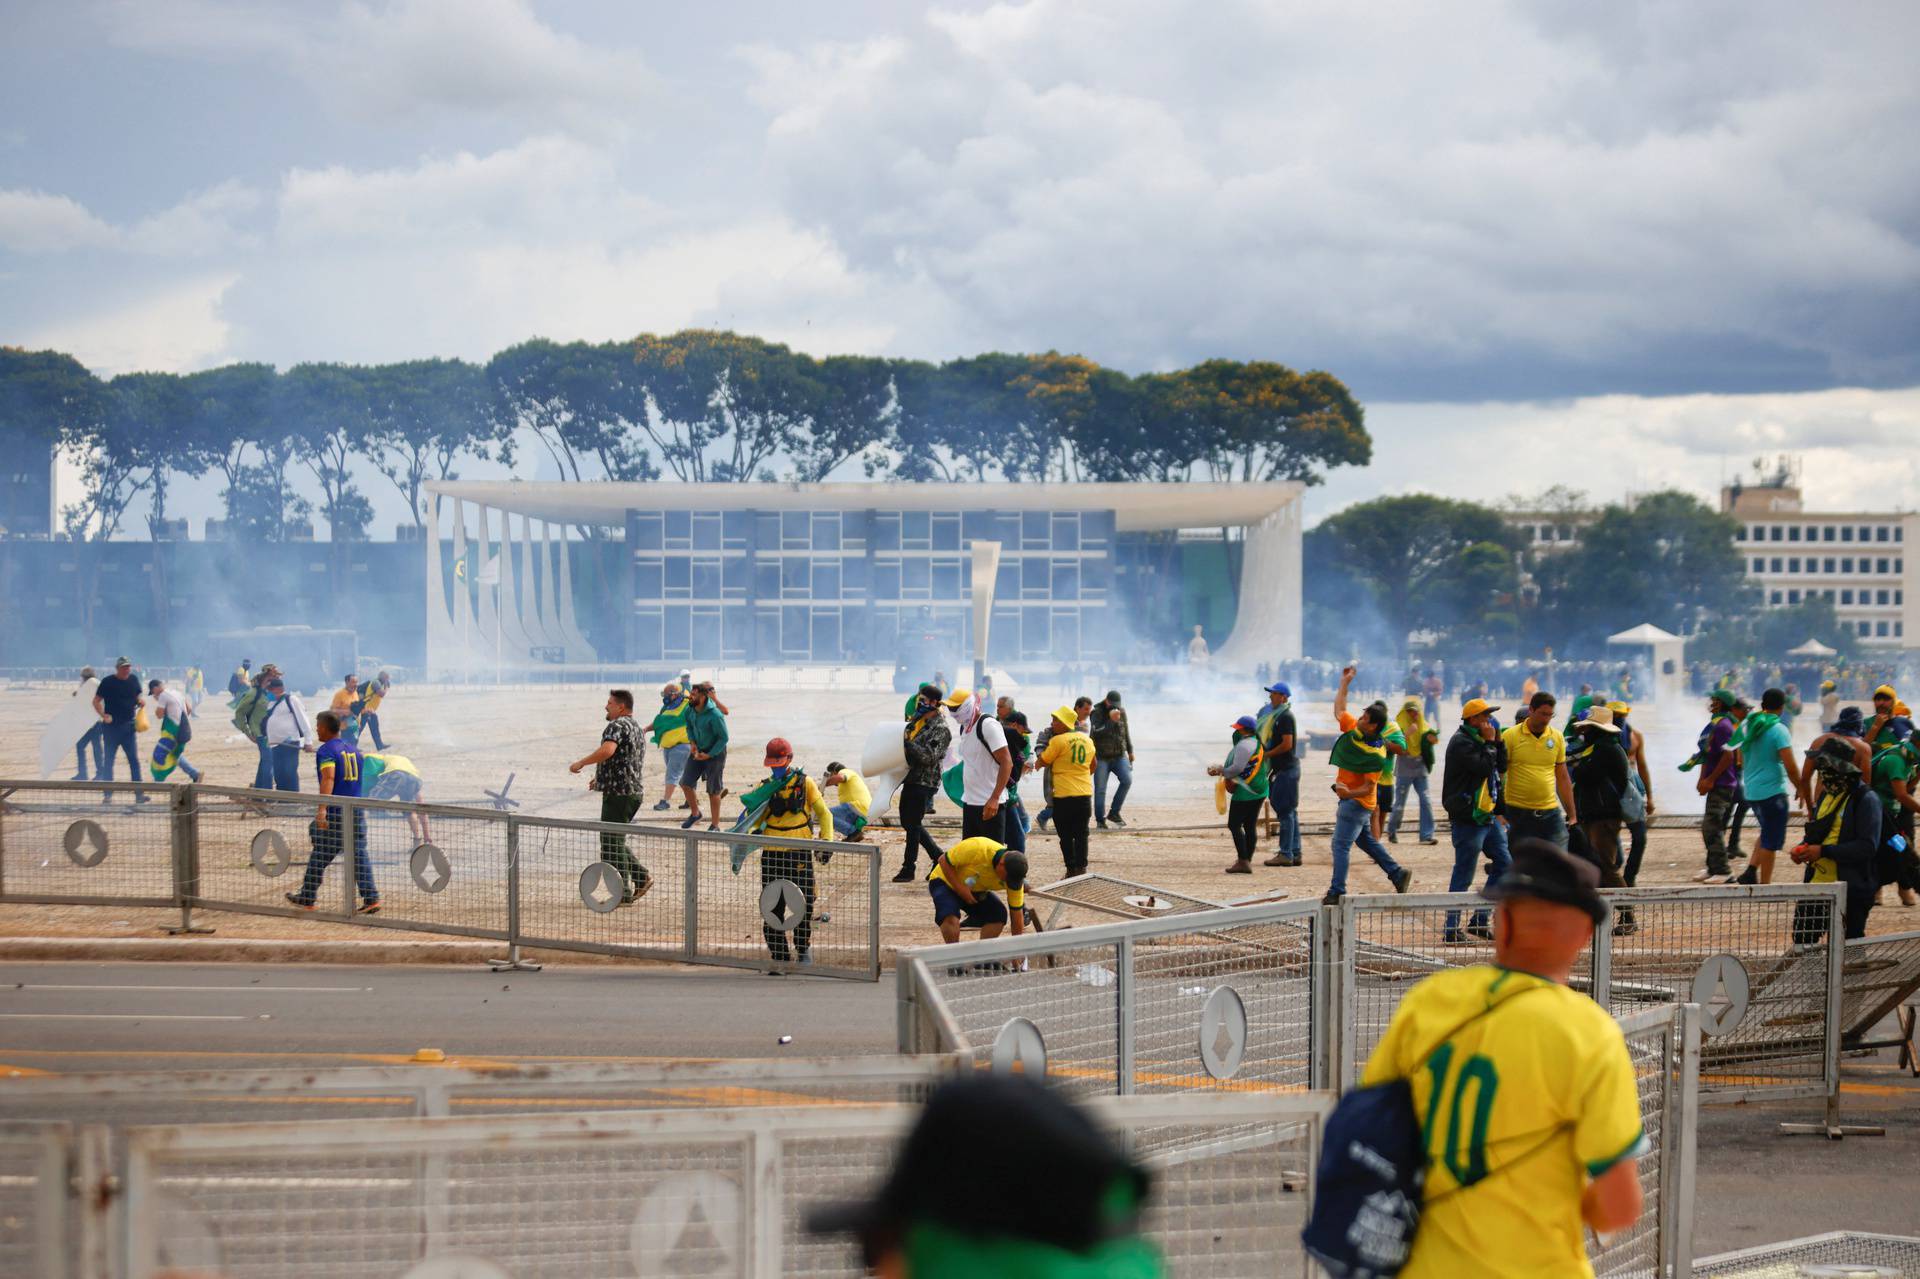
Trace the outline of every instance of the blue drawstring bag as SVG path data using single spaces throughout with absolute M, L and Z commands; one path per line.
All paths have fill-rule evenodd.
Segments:
M 1329 1117 L 1324 1134 L 1310 1220 L 1301 1235 L 1305 1248 L 1335 1279 L 1385 1279 L 1398 1273 L 1409 1256 L 1419 1220 L 1427 1163 L 1422 1131 L 1409 1082 L 1401 1079 L 1347 1092 Z

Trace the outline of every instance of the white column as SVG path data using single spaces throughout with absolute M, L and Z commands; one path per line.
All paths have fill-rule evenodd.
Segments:
M 1302 595 L 1302 501 L 1297 493 L 1283 508 L 1245 530 L 1237 612 L 1234 627 L 1226 642 L 1212 653 L 1213 666 L 1245 672 L 1263 661 L 1293 661 L 1303 656 Z

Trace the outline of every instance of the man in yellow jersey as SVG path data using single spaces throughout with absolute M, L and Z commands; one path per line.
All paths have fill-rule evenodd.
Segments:
M 983 835 L 961 840 L 938 859 L 927 880 L 938 926 L 945 943 L 958 943 L 963 927 L 979 927 L 982 939 L 997 937 L 1008 924 L 1010 909 L 1013 935 L 1024 932 L 1024 884 L 1028 869 L 1026 855 L 1008 850 L 1002 844 Z M 1005 891 L 1005 905 L 994 893 Z M 1092 788 L 1089 783 L 1089 812 Z
M 1501 734 L 1506 769 L 1503 785 L 1503 815 L 1508 819 L 1510 842 L 1529 837 L 1544 838 L 1563 848 L 1567 847 L 1569 827 L 1579 822 L 1569 769 L 1565 737 L 1552 724 L 1557 703 L 1551 692 L 1533 693 L 1524 719 Z
M 349 673 L 345 677 L 342 687 L 336 690 L 332 697 L 329 709 L 343 717 L 351 713 L 355 702 L 359 700 L 359 689 L 356 674 Z
M 764 764 L 773 771 L 771 777 L 742 798 L 749 815 L 765 804 L 761 833 L 793 839 L 829 838 L 833 828 L 833 817 L 815 782 L 793 765 L 793 748 L 785 738 L 773 738 L 767 743 Z M 787 909 L 784 897 L 771 909 L 780 926 L 763 922 L 763 936 L 772 959 L 810 964 L 810 943 L 816 893 L 813 853 L 805 849 L 767 848 L 761 849 L 761 881 L 763 896 L 768 885 L 784 879 L 799 888 L 805 902 L 798 922 L 786 927 Z
M 383 670 L 362 689 L 361 698 L 360 720 L 362 733 L 372 736 L 377 752 L 388 749 L 382 737 L 379 710 L 391 688 L 391 676 Z
M 871 791 L 863 776 L 839 762 L 830 762 L 822 779 L 823 784 L 835 787 L 837 801 L 830 809 L 833 830 L 844 842 L 862 842 L 871 803 Z
M 1087 872 L 1089 829 L 1093 811 L 1095 747 L 1089 734 L 1078 729 L 1074 708 L 1062 706 L 1053 713 L 1053 734 L 1036 762 L 1052 770 L 1052 816 L 1068 877 Z
M 1421 1220 L 1401 1279 L 1425 1279 L 1466 1275 L 1535 1279 L 1592 1276 L 1582 1237 L 1582 1223 L 1603 1234 L 1627 1228 L 1643 1207 L 1636 1163 L 1643 1137 L 1634 1070 L 1620 1028 L 1602 1007 L 1566 987 L 1573 966 L 1588 950 L 1594 927 L 1605 924 L 1610 910 L 1598 891 L 1598 870 L 1540 838 L 1517 842 L 1509 871 L 1481 892 L 1494 901 L 1495 963 L 1445 971 L 1424 979 L 1404 997 L 1363 1073 L 1362 1087 L 1406 1078 L 1422 1125 L 1428 1163 Z
M 364 793 L 371 798 L 413 804 L 421 804 L 424 785 L 422 776 L 409 758 L 394 752 L 363 753 L 362 774 Z M 408 812 L 407 817 L 411 830 L 417 842 L 428 842 L 431 838 L 428 816 L 423 812 Z

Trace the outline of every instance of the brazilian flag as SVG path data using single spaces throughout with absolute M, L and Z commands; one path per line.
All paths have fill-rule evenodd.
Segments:
M 1331 762 L 1338 769 L 1361 775 L 1376 775 L 1384 770 L 1388 756 L 1385 745 L 1380 742 L 1368 742 L 1357 727 L 1337 738 L 1331 754 Z
M 181 729 L 179 723 L 170 717 L 163 719 L 161 734 L 153 749 L 150 761 L 150 771 L 153 781 L 163 781 L 178 767 L 181 751 L 179 740 Z

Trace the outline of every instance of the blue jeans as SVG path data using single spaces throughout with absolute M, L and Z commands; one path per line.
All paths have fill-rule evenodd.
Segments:
M 1507 830 L 1496 820 L 1490 820 L 1485 826 L 1475 825 L 1470 821 L 1449 823 L 1455 859 L 1448 891 L 1454 893 L 1464 892 L 1471 887 L 1479 857 L 1484 852 L 1489 862 L 1486 885 L 1491 886 L 1501 878 L 1511 864 Z M 1459 911 L 1450 911 L 1446 917 L 1445 931 L 1448 936 L 1456 935 L 1459 925 Z M 1483 925 L 1488 922 L 1489 910 L 1483 906 L 1472 913 L 1471 923 Z
M 326 869 L 343 851 L 343 809 L 331 806 L 328 810 L 328 827 L 323 830 L 312 822 L 309 827 L 312 847 L 298 895 L 303 902 L 311 903 L 316 900 Z M 379 901 L 379 895 L 373 879 L 366 839 L 365 812 L 356 808 L 353 813 L 354 854 L 353 859 L 356 886 L 361 898 L 368 903 Z
M 1506 835 L 1510 843 L 1526 838 L 1542 838 L 1557 845 L 1564 850 L 1568 847 L 1568 830 L 1563 810 L 1557 808 L 1536 810 L 1510 807 L 1505 810 L 1510 825 Z
M 1003 804 L 1002 838 L 1005 845 L 1010 851 L 1026 852 L 1026 834 L 1030 826 L 1030 820 L 1025 812 L 1023 802 L 1016 798 Z
M 1357 844 L 1390 879 L 1399 875 L 1401 868 L 1371 832 L 1371 811 L 1356 800 L 1344 799 L 1338 803 L 1332 839 L 1333 873 L 1329 893 L 1344 894 L 1347 890 L 1347 878 L 1351 848 Z
M 268 790 L 273 788 L 273 766 L 271 750 L 264 737 L 253 739 L 258 753 L 258 760 L 252 785 L 254 789 Z
M 141 779 L 141 771 L 137 756 L 137 745 L 135 728 L 132 722 L 122 724 L 102 724 L 102 736 L 105 746 L 104 764 L 105 770 L 96 780 L 114 781 L 116 753 L 124 752 L 129 772 L 129 780 L 137 782 Z
M 1395 788 L 1395 801 L 1387 828 L 1390 835 L 1396 835 L 1401 826 L 1409 792 L 1418 796 L 1419 836 L 1423 841 L 1434 838 L 1435 820 L 1429 792 L 1430 777 L 1424 773 L 1408 779 L 1403 777 Z
M 272 789 L 295 792 L 300 791 L 299 778 L 299 768 L 301 749 L 298 745 L 276 745 L 271 748 L 272 774 Z
M 1297 862 L 1301 855 L 1298 803 L 1300 772 L 1297 765 L 1272 773 L 1270 777 L 1268 802 L 1278 822 L 1276 853 Z
M 97 722 L 76 741 L 76 773 L 72 780 L 88 780 L 87 751 L 91 747 L 94 777 L 103 779 L 105 775 L 104 748 L 103 744 L 106 727 L 103 722 Z
M 850 803 L 842 802 L 831 806 L 830 810 L 833 820 L 834 833 L 842 838 L 850 836 L 866 824 L 866 819 L 860 816 Z
M 1095 768 L 1095 817 L 1097 822 L 1104 822 L 1110 817 L 1118 817 L 1132 784 L 1132 764 L 1123 756 L 1110 760 L 1097 760 Z M 1107 798 L 1107 783 L 1110 775 L 1118 778 L 1119 783 L 1109 808 Z
M 684 742 L 673 747 L 666 748 L 663 754 L 665 774 L 665 785 L 671 787 L 679 784 L 686 764 L 691 755 L 692 748 L 690 743 Z

